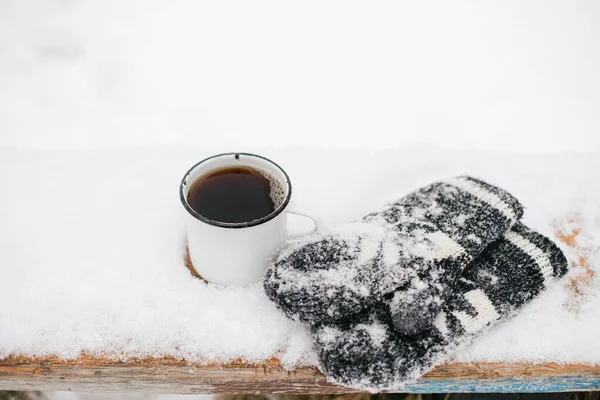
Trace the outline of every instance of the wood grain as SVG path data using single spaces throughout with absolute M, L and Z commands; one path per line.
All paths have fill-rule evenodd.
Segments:
M 191 363 L 167 357 L 162 359 L 133 359 L 126 362 L 104 358 L 83 356 L 74 360 L 63 360 L 53 357 L 31 359 L 24 357 L 10 357 L 0 361 L 0 389 L 17 390 L 65 390 L 105 392 L 138 391 L 168 393 L 285 393 L 289 394 L 312 393 L 347 393 L 356 391 L 328 383 L 324 375 L 314 368 L 298 368 L 292 371 L 285 370 L 276 358 L 260 364 L 251 364 L 239 361 L 221 365 Z M 515 363 L 511 364 L 493 363 L 453 363 L 439 366 L 424 376 L 418 383 L 406 386 L 406 391 L 428 393 L 454 391 L 556 391 L 600 389 L 600 367 L 579 364 L 565 365 L 553 363 L 541 364 Z

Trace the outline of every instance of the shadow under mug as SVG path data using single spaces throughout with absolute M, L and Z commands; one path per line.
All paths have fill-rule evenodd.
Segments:
M 309 206 L 291 201 L 292 186 L 288 175 L 279 165 L 262 156 L 246 153 L 224 153 L 207 158 L 199 162 L 187 171 L 180 184 L 180 199 L 186 211 L 186 226 L 189 256 L 193 267 L 200 276 L 210 282 L 223 285 L 247 285 L 261 280 L 268 265 L 269 260 L 288 238 L 302 236 L 312 233 L 320 226 L 320 218 Z M 284 191 L 284 199 L 274 211 L 263 217 L 250 221 L 233 223 L 216 221 L 205 217 L 192 208 L 188 202 L 188 191 L 196 180 L 214 171 L 230 167 L 248 167 L 262 172 L 277 180 Z M 304 216 L 313 220 L 315 226 L 313 230 L 300 234 L 292 234 L 287 231 L 287 213 Z

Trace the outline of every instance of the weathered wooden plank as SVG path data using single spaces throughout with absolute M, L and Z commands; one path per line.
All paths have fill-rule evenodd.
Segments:
M 0 389 L 17 390 L 66 390 L 104 392 L 117 392 L 138 391 L 162 393 L 285 393 L 289 394 L 312 393 L 345 393 L 353 390 L 330 384 L 320 372 L 313 368 L 301 368 L 291 371 L 284 370 L 275 358 L 261 364 L 251 364 L 236 362 L 224 365 L 212 364 L 202 365 L 189 363 L 171 358 L 135 360 L 126 362 L 83 356 L 76 360 L 66 361 L 51 357 L 34 359 L 13 357 L 0 361 Z M 418 383 L 406 386 L 406 391 L 418 393 L 469 392 L 549 392 L 579 390 L 600 390 L 600 366 L 548 364 L 454 363 L 440 366 L 426 375 Z

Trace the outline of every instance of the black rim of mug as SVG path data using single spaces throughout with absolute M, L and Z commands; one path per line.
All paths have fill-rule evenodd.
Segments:
M 224 228 L 243 228 L 255 226 L 265 223 L 279 215 L 285 209 L 291 198 L 292 190 L 291 182 L 285 170 L 276 163 L 265 157 L 256 154 L 240 152 L 231 152 L 214 155 L 206 158 L 193 165 L 185 174 L 180 184 L 179 194 L 181 202 L 185 209 L 195 218 L 207 224 Z M 241 156 L 247 156 L 259 158 L 270 163 L 280 170 L 285 177 L 288 192 L 284 200 L 280 206 L 268 215 L 251 221 L 231 223 L 218 221 L 207 218 L 195 211 L 188 203 L 183 191 L 187 185 L 187 179 L 193 170 L 203 163 L 212 159 L 220 157 L 232 156 L 237 160 Z

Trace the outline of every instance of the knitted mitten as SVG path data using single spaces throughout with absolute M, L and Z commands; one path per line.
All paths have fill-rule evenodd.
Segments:
M 496 240 L 522 216 L 522 207 L 516 199 L 504 190 L 469 177 L 459 177 L 448 181 L 434 183 L 416 191 L 389 205 L 381 212 L 367 215 L 362 221 L 346 225 L 337 231 L 327 233 L 319 232 L 304 240 L 295 242 L 282 251 L 274 264 L 267 270 L 264 285 L 267 295 L 290 318 L 315 324 L 344 318 L 370 308 L 385 297 L 395 296 L 391 304 L 394 324 L 399 331 L 410 334 L 419 332 L 429 327 L 448 294 L 465 267 L 491 243 Z
M 397 388 L 408 381 L 414 380 L 445 360 L 458 345 L 464 344 L 477 335 L 486 327 L 516 311 L 539 294 L 553 279 L 563 276 L 567 270 L 567 262 L 561 251 L 550 239 L 530 230 L 519 223 L 497 241 L 489 246 L 465 271 L 457 283 L 455 292 L 437 315 L 432 329 L 415 336 L 402 335 L 393 329 L 393 322 L 387 305 L 381 304 L 360 316 L 333 324 L 326 324 L 313 328 L 315 343 L 323 368 L 329 378 L 338 383 L 363 389 L 367 388 L 379 390 Z

